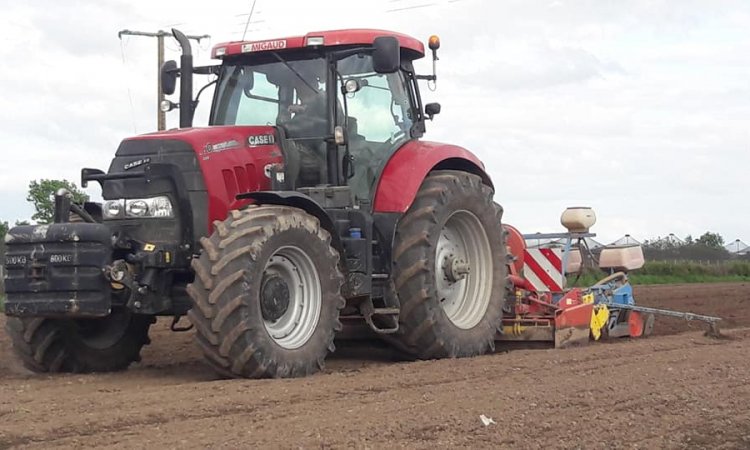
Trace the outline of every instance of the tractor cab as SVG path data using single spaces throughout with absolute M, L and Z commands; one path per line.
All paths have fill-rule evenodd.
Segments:
M 412 61 L 425 56 L 422 43 L 408 36 L 375 30 L 349 30 L 309 33 L 304 36 L 267 41 L 233 42 L 216 45 L 211 56 L 222 60 L 222 64 L 208 69 L 195 68 L 195 72 L 210 72 L 218 74 L 209 122 L 209 126 L 238 126 L 273 127 L 273 139 L 283 151 L 283 164 L 270 167 L 274 189 L 288 191 L 319 186 L 348 186 L 353 204 L 371 203 L 378 176 L 393 153 L 406 142 L 423 136 L 425 118 Z M 176 64 L 169 63 L 163 78 L 173 91 Z M 271 138 L 262 138 L 258 145 L 267 144 Z

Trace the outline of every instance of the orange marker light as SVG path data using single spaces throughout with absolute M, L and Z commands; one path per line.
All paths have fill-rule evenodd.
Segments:
M 437 50 L 440 46 L 440 40 L 438 36 L 436 35 L 431 35 L 428 41 L 428 45 L 430 49 L 434 51 Z

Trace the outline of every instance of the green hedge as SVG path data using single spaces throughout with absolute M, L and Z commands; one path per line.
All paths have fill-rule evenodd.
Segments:
M 684 283 L 729 282 L 739 282 L 750 281 L 750 262 L 744 261 L 730 261 L 718 263 L 702 263 L 687 261 L 668 262 L 664 261 L 653 261 L 645 263 L 644 267 L 631 273 L 630 277 L 632 284 L 661 284 Z M 605 272 L 595 269 L 586 269 L 574 286 L 590 286 L 605 276 Z M 576 280 L 576 276 L 568 276 L 569 286 Z
M 714 276 L 718 277 L 731 276 L 750 277 L 750 262 L 742 261 L 731 261 L 705 264 L 701 263 L 688 261 L 682 262 L 655 261 L 651 262 L 647 262 L 643 268 L 633 273 L 638 276 L 649 275 L 687 277 L 696 276 Z

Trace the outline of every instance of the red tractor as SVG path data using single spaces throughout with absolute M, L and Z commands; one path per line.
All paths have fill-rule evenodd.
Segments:
M 476 156 L 459 146 L 422 141 L 426 120 L 441 111 L 438 103 L 423 105 L 417 80 L 435 81 L 435 75 L 415 75 L 413 61 L 425 55 L 423 43 L 403 34 L 372 30 L 327 31 L 275 40 L 219 44 L 212 50 L 220 65 L 193 68 L 190 44 L 181 32 L 172 30 L 182 49 L 180 68 L 172 60 L 162 67 L 162 87 L 169 96 L 180 79 L 179 105 L 164 101 L 163 110 L 179 107 L 181 128 L 124 139 L 107 171 L 82 169 L 82 185 L 95 181 L 102 186 L 103 203 L 72 204 L 67 192 L 57 192 L 55 223 L 12 228 L 7 239 L 6 313 L 15 351 L 30 369 L 42 372 L 119 370 L 137 360 L 156 316 L 174 316 L 173 330 L 181 316 L 188 315 L 206 359 L 221 373 L 237 377 L 296 377 L 319 371 L 335 340 L 366 328 L 414 358 L 467 357 L 491 351 L 503 314 L 506 288 L 506 251 L 501 224 L 502 209 L 493 202 L 493 185 Z M 209 127 L 191 127 L 200 92 L 193 100 L 192 74 L 216 75 Z M 439 41 L 433 36 L 428 43 L 434 60 Z

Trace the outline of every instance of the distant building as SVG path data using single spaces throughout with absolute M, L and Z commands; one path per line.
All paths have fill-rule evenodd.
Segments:
M 585 238 L 582 240 L 584 240 L 588 248 L 592 250 L 597 249 L 604 247 L 604 244 L 601 243 L 592 238 Z
M 608 245 L 617 246 L 641 245 L 641 242 L 640 242 L 628 234 L 627 234 L 622 237 L 618 239 L 610 244 Z
M 676 236 L 672 233 L 671 233 L 665 237 L 659 237 L 655 240 L 651 240 L 645 241 L 645 245 L 654 248 L 667 249 L 671 248 L 680 247 L 686 244 L 686 242 Z
M 735 255 L 742 256 L 750 254 L 750 247 L 739 239 L 737 239 L 723 247 L 731 254 Z

